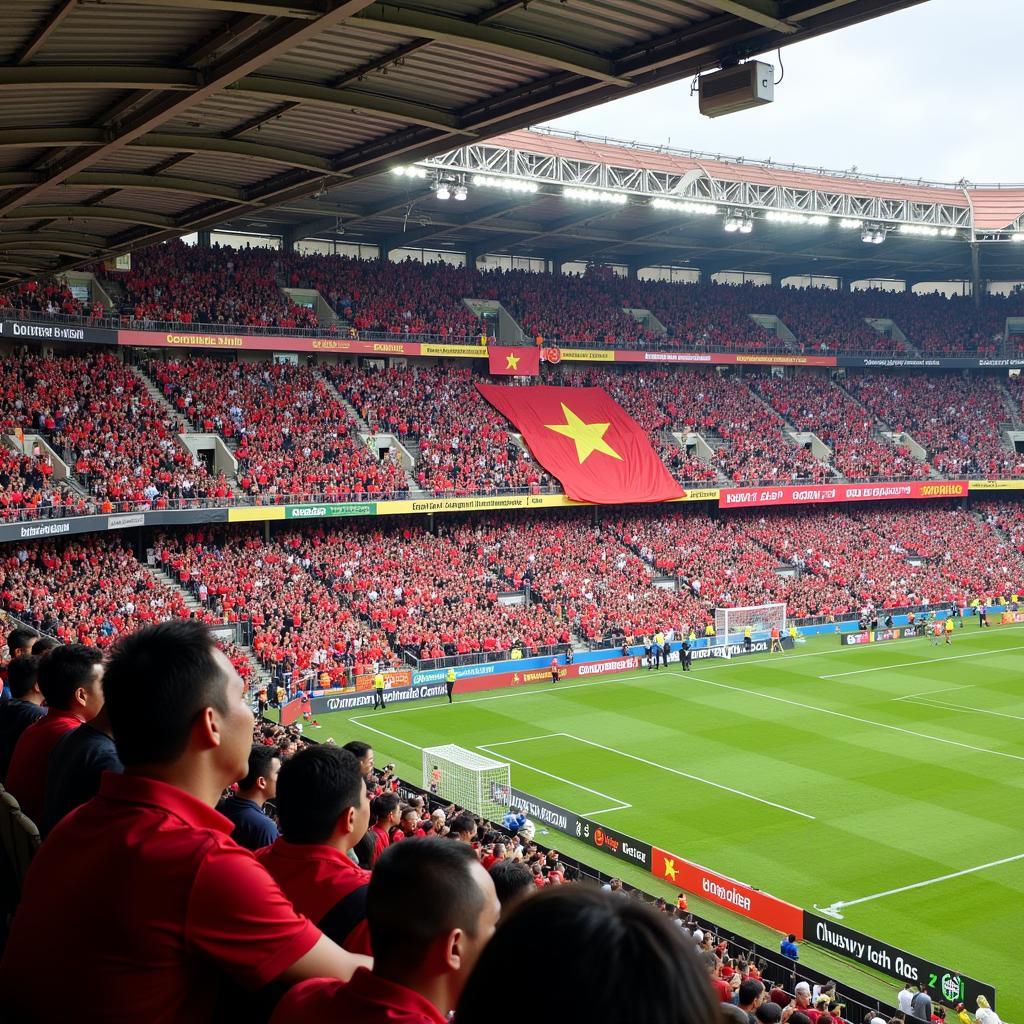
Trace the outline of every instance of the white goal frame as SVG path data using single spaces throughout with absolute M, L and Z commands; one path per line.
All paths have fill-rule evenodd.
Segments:
M 422 749 L 422 787 L 446 801 L 453 803 L 486 819 L 499 822 L 508 809 L 511 791 L 510 765 L 454 744 Z M 435 781 L 435 767 L 440 773 L 440 779 Z
M 750 627 L 753 640 L 769 640 L 772 627 L 778 627 L 780 638 L 785 636 L 788 623 L 787 606 L 784 602 L 754 606 L 715 608 L 715 644 L 723 647 L 743 641 L 745 630 Z

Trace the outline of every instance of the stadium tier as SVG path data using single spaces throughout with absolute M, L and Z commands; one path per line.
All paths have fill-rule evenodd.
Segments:
M 244 329 L 299 334 L 312 332 L 398 339 L 424 338 L 443 343 L 475 343 L 482 332 L 494 335 L 493 322 L 479 319 L 485 303 L 500 303 L 525 337 L 564 347 L 814 354 L 846 353 L 873 356 L 990 356 L 1015 352 L 1015 335 L 1007 336 L 1007 320 L 1024 312 L 1022 295 L 988 295 L 979 307 L 969 297 L 874 290 L 852 292 L 810 288 L 632 280 L 597 266 L 580 275 L 554 275 L 517 270 L 480 270 L 441 263 L 395 262 L 322 255 L 297 255 L 268 249 L 217 247 L 199 250 L 176 241 L 135 253 L 130 272 L 101 272 L 116 300 L 76 299 L 61 282 L 42 280 L 11 287 L 0 294 L 0 314 L 48 316 L 140 328 Z M 294 291 L 320 295 L 323 305 L 295 304 Z

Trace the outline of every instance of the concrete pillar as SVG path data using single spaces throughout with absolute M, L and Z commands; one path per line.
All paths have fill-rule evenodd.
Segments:
M 295 237 L 294 229 L 289 226 L 282 228 L 281 243 L 282 252 L 289 254 L 294 253 Z
M 976 241 L 970 242 L 971 256 L 971 273 L 973 300 L 976 307 L 980 307 L 982 300 L 981 287 L 980 244 Z
M 199 247 L 209 249 L 211 246 L 211 231 L 207 229 L 205 230 L 201 230 L 197 232 L 197 244 Z

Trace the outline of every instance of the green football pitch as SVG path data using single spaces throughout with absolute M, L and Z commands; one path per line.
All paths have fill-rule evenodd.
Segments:
M 979 628 L 971 622 L 938 648 L 927 637 L 875 646 L 841 648 L 835 636 L 817 637 L 782 655 L 695 662 L 690 674 L 671 668 L 465 695 L 372 711 L 326 715 L 310 738 L 363 739 L 374 744 L 377 764 L 394 761 L 401 776 L 422 783 L 421 747 L 453 743 L 509 761 L 514 786 L 807 908 L 832 908 L 851 927 L 997 986 L 1003 1019 L 1024 1017 L 1024 990 L 1016 976 L 1016 955 L 1024 946 L 1024 679 L 1020 670 L 1024 627 Z M 656 893 L 670 893 L 650 875 L 552 832 L 542 841 Z M 805 959 L 867 991 L 891 996 L 897 987 L 806 947 Z M 754 924 L 694 900 L 690 907 L 768 944 L 779 940 Z

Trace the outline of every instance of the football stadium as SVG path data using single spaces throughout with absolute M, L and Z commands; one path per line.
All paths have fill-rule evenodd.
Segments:
M 930 181 L 865 140 L 863 156 L 888 174 L 833 170 L 568 130 L 553 123 L 637 95 L 668 125 L 683 83 L 701 116 L 758 119 L 784 102 L 786 49 L 925 11 L 919 0 L 399 0 L 7 0 L 0 7 L 0 1022 L 489 1022 L 502 1012 L 560 1024 L 997 1024 L 1024 1019 L 1014 951 L 1024 948 L 1024 680 L 1024 185 Z

